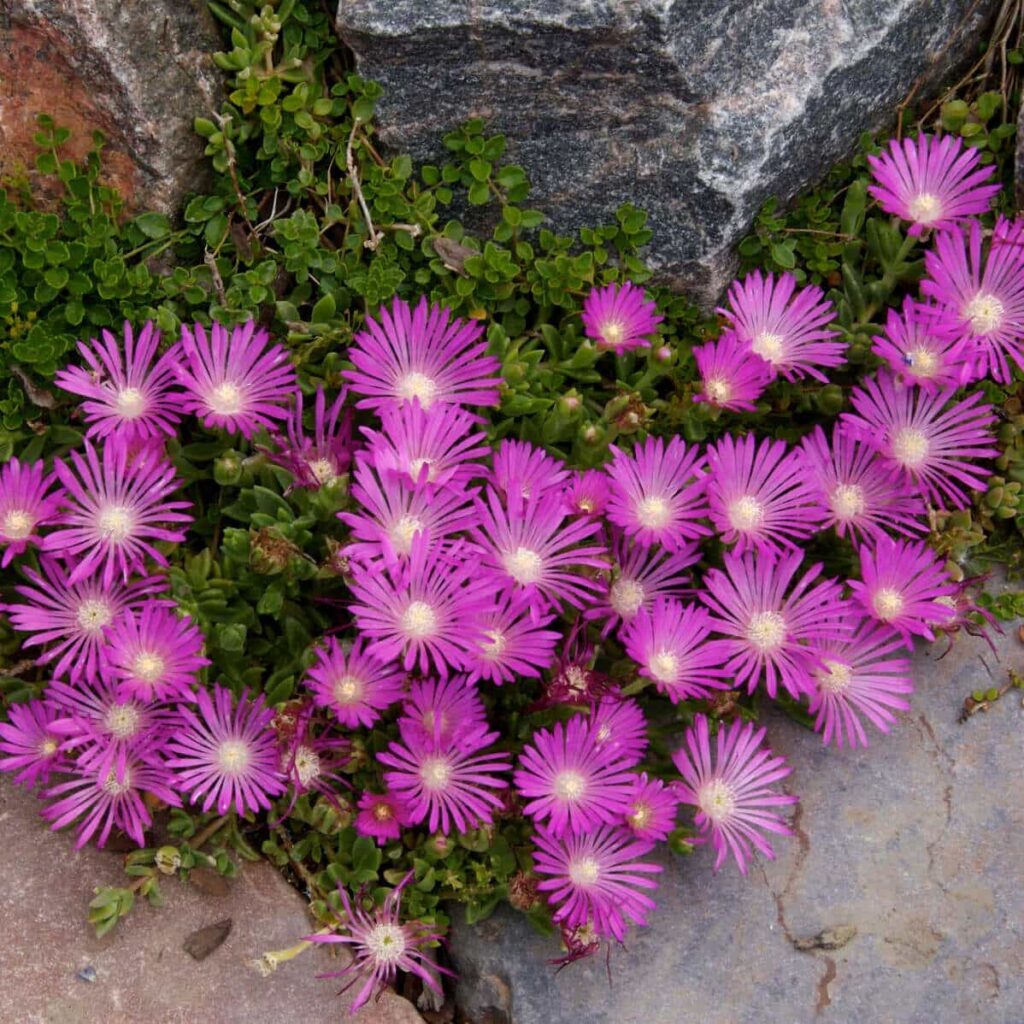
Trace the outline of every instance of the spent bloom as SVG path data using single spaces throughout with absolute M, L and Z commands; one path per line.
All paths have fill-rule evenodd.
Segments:
M 51 701 L 35 699 L 23 704 L 11 704 L 7 711 L 8 721 L 0 721 L 0 770 L 15 772 L 13 783 L 32 787 L 38 782 L 46 783 L 52 771 L 65 768 L 62 746 L 65 737 L 51 727 L 58 713 Z
M 364 650 L 364 641 L 358 637 L 347 651 L 334 637 L 329 637 L 325 644 L 316 648 L 314 664 L 308 669 L 304 682 L 312 694 L 316 704 L 329 709 L 343 726 L 350 728 L 369 726 L 379 719 L 383 710 L 403 698 L 405 691 L 405 673 L 368 655 Z
M 704 402 L 715 407 L 732 411 L 754 411 L 756 402 L 775 376 L 772 366 L 752 350 L 749 343 L 740 340 L 733 331 L 726 331 L 717 340 L 693 348 L 692 352 L 701 380 L 701 389 L 694 397 L 695 402 Z
M 584 301 L 581 317 L 586 335 L 595 341 L 599 350 L 610 350 L 619 355 L 640 347 L 650 347 L 651 340 L 656 334 L 658 325 L 663 319 L 657 312 L 656 304 L 646 298 L 643 290 L 630 282 L 619 285 L 614 283 L 592 289 Z
M 180 383 L 187 393 L 183 403 L 184 410 L 198 416 L 206 427 L 241 434 L 249 440 L 260 428 L 272 429 L 276 421 L 288 419 L 287 403 L 297 388 L 297 376 L 284 348 L 276 344 L 270 345 L 268 333 L 251 321 L 229 329 L 215 322 L 208 333 L 202 324 L 182 325 L 181 351 L 184 357 L 174 363 Z
M 487 344 L 482 338 L 483 326 L 478 322 L 452 319 L 450 309 L 428 303 L 424 295 L 414 310 L 402 299 L 394 298 L 390 309 L 381 307 L 378 321 L 368 317 L 363 330 L 356 333 L 346 353 L 357 369 L 341 374 L 350 382 L 353 393 L 362 396 L 357 407 L 378 410 L 415 401 L 425 410 L 435 405 L 494 406 L 499 405 L 500 360 L 486 354 Z
M 136 337 L 131 324 L 126 321 L 123 327 L 123 345 L 107 330 L 101 331 L 102 341 L 94 338 L 91 345 L 79 341 L 78 350 L 88 367 L 68 367 L 55 374 L 55 382 L 64 390 L 87 399 L 79 406 L 88 425 L 87 436 L 99 439 L 115 434 L 127 441 L 164 436 L 174 437 L 182 414 L 182 394 L 175 389 L 175 365 L 181 355 L 176 346 L 159 357 L 160 332 L 148 321 Z
M 733 281 L 728 294 L 728 307 L 717 310 L 730 321 L 739 340 L 770 365 L 774 371 L 789 380 L 810 376 L 827 384 L 827 379 L 820 369 L 843 365 L 845 344 L 834 340 L 839 332 L 824 329 L 836 314 L 833 307 L 816 285 L 797 289 L 795 276 L 785 272 L 776 280 L 773 274 L 763 275 L 757 270 L 742 280 Z
M 772 785 L 791 774 L 784 758 L 773 754 L 762 742 L 766 731 L 738 719 L 728 726 L 721 724 L 712 749 L 707 716 L 697 714 L 693 726 L 686 730 L 684 744 L 672 757 L 683 779 L 675 785 L 680 801 L 697 807 L 696 824 L 705 839 L 709 833 L 716 856 L 714 870 L 719 869 L 729 853 L 733 855 L 741 872 L 745 874 L 754 848 L 770 859 L 775 858 L 772 846 L 762 832 L 788 835 L 792 832 L 774 809 L 797 802 L 797 797 L 777 792 Z
M 916 385 L 930 391 L 954 387 L 976 378 L 967 340 L 948 327 L 943 328 L 940 310 L 920 304 L 907 296 L 901 311 L 889 308 L 883 334 L 874 337 L 872 351 L 888 363 L 890 372 L 908 385 Z
M 300 389 L 294 392 L 294 405 L 286 424 L 286 436 L 275 435 L 274 440 L 278 450 L 270 454 L 271 460 L 287 469 L 294 478 L 293 486 L 315 489 L 332 483 L 348 469 L 352 458 L 352 411 L 344 409 L 346 395 L 343 390 L 328 408 L 323 386 L 317 388 L 314 401 L 314 416 L 312 436 L 307 435 L 304 423 L 304 397 Z
M 916 236 L 926 229 L 952 228 L 958 221 L 988 212 L 991 200 L 1001 189 L 998 183 L 986 184 L 994 172 L 994 166 L 979 166 L 980 150 L 965 147 L 958 135 L 948 134 L 940 137 L 923 133 L 914 138 L 893 139 L 881 154 L 867 157 L 875 182 L 867 189 L 886 212 L 912 223 L 908 233 Z
M 0 467 L 0 543 L 4 548 L 0 568 L 6 568 L 15 557 L 23 553 L 30 543 L 37 545 L 41 541 L 36 528 L 54 522 L 63 499 L 62 494 L 51 490 L 56 480 L 55 475 L 45 473 L 43 461 L 21 463 L 17 458 L 12 458 Z

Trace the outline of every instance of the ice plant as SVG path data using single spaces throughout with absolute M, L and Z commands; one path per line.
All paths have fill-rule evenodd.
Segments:
M 514 682 L 518 678 L 536 678 L 555 661 L 555 646 L 562 638 L 561 632 L 544 628 L 554 621 L 554 614 L 537 615 L 532 608 L 529 598 L 504 592 L 496 598 L 494 604 L 476 616 L 472 622 L 474 640 L 466 655 L 467 682 L 471 684 L 484 678 L 498 685 Z
M 728 306 L 717 311 L 727 318 L 740 342 L 749 346 L 752 352 L 766 361 L 775 372 L 792 381 L 808 375 L 826 384 L 827 380 L 821 369 L 843 365 L 845 344 L 834 340 L 839 332 L 825 329 L 835 315 L 834 308 L 817 286 L 808 286 L 798 290 L 794 275 L 785 272 L 777 278 L 755 271 L 741 281 L 734 281 L 728 293 Z
M 384 662 L 370 656 L 365 652 L 363 639 L 357 638 L 348 650 L 333 636 L 316 649 L 314 663 L 307 671 L 304 682 L 312 694 L 316 705 L 329 709 L 341 725 L 351 729 L 371 725 L 379 719 L 382 711 L 402 698 L 405 693 L 405 674 Z
M 711 521 L 725 543 L 735 545 L 735 551 L 791 549 L 821 528 L 824 515 L 818 506 L 803 455 L 799 450 L 788 450 L 784 442 L 764 438 L 759 445 L 753 433 L 737 439 L 725 434 L 708 452 L 709 471 L 707 494 Z
M 267 332 L 251 321 L 229 329 L 215 322 L 208 332 L 202 324 L 182 325 L 181 352 L 184 358 L 174 364 L 179 381 L 186 391 L 183 408 L 199 417 L 206 427 L 241 434 L 248 439 L 261 429 L 272 429 L 275 423 L 288 418 L 287 404 L 297 388 L 296 373 L 283 346 L 271 343 Z
M 468 749 L 478 749 L 477 734 L 486 731 L 486 712 L 477 690 L 467 684 L 465 678 L 452 676 L 444 680 L 426 679 L 413 682 L 398 721 L 401 736 L 418 735 L 430 742 L 445 744 L 452 742 L 459 744 L 465 740 Z
M 8 720 L 0 723 L 0 771 L 16 772 L 13 778 L 14 783 L 30 787 L 46 782 L 53 770 L 63 770 L 66 766 L 66 757 L 61 748 L 64 738 L 51 727 L 58 713 L 50 701 L 35 699 L 23 704 L 11 704 L 7 711 Z
M 182 394 L 175 389 L 176 378 L 174 368 L 181 355 L 175 346 L 159 356 L 160 333 L 152 322 L 147 322 L 137 336 L 127 320 L 123 327 L 123 344 L 108 330 L 101 331 L 102 340 L 93 338 L 90 345 L 80 341 L 77 348 L 88 367 L 66 367 L 55 375 L 55 381 L 64 391 L 86 398 L 79 407 L 88 426 L 87 436 L 99 439 L 115 434 L 127 441 L 162 436 L 175 437 L 182 414 Z
M 555 906 L 554 923 L 564 922 L 571 927 L 591 924 L 599 935 L 623 942 L 630 923 L 643 925 L 656 904 L 648 893 L 658 887 L 652 876 L 661 873 L 662 866 L 641 860 L 653 849 L 653 843 L 633 837 L 624 827 L 604 825 L 586 834 L 564 835 L 542 825 L 535 834 L 534 871 L 543 877 L 537 888 L 547 893 L 549 902 Z
M 193 520 L 185 510 L 192 506 L 188 501 L 168 500 L 181 485 L 171 464 L 161 459 L 131 459 L 125 443 L 111 437 L 99 452 L 86 440 L 84 455 L 71 451 L 71 466 L 58 459 L 54 469 L 65 489 L 64 508 L 59 524 L 41 540 L 42 549 L 73 561 L 68 580 L 73 584 L 98 573 L 106 587 L 119 577 L 126 582 L 131 575 L 144 572 L 147 558 L 166 568 L 167 556 L 154 545 L 161 541 L 182 542 L 185 538 L 185 526 Z
M 526 801 L 524 812 L 538 822 L 549 822 L 553 836 L 591 832 L 600 825 L 620 822 L 627 811 L 633 776 L 631 769 L 635 761 L 602 748 L 597 739 L 594 724 L 578 714 L 565 723 L 555 723 L 551 729 L 537 729 L 520 756 L 519 766 L 514 775 L 514 785 Z
M 841 423 L 863 440 L 876 448 L 904 479 L 912 482 L 926 499 L 940 506 L 947 500 L 956 507 L 964 507 L 970 501 L 964 489 L 984 489 L 991 471 L 970 460 L 993 458 L 999 454 L 990 429 L 995 417 L 990 406 L 982 403 L 983 392 L 974 392 L 952 405 L 953 389 L 935 393 L 902 386 L 884 372 L 854 389 L 850 398 L 855 412 L 842 414 Z
M 643 290 L 630 282 L 620 285 L 614 283 L 592 289 L 584 301 L 581 317 L 586 335 L 595 341 L 599 350 L 610 350 L 620 355 L 640 347 L 649 347 L 663 318 L 657 314 L 656 304 L 646 299 Z
M 391 792 L 379 794 L 366 790 L 361 795 L 358 802 L 359 811 L 353 823 L 358 834 L 372 837 L 380 845 L 400 838 L 402 828 L 409 826 L 414 822 L 404 801 Z
M 635 776 L 625 823 L 630 832 L 640 840 L 665 841 L 674 827 L 679 800 L 673 788 L 657 778 L 649 779 L 645 772 Z
M 608 479 L 605 473 L 599 470 L 590 470 L 576 473 L 572 482 L 567 488 L 565 494 L 565 501 L 570 513 L 588 516 L 599 516 L 604 513 L 610 496 L 610 488 Z
M 276 737 L 270 726 L 275 711 L 265 706 L 263 695 L 251 701 L 244 689 L 236 707 L 231 691 L 215 683 L 211 691 L 200 689 L 197 693 L 198 709 L 180 705 L 181 728 L 170 739 L 168 767 L 174 771 L 176 785 L 206 812 L 214 807 L 220 816 L 232 809 L 239 815 L 270 808 L 272 799 L 285 791 Z
M 286 436 L 275 434 L 274 439 L 277 451 L 270 453 L 270 458 L 290 472 L 294 479 L 293 486 L 316 489 L 334 482 L 347 470 L 352 460 L 352 423 L 351 410 L 345 409 L 346 394 L 343 390 L 328 407 L 323 387 L 317 388 L 314 400 L 314 415 L 312 436 L 307 435 L 304 420 L 304 397 L 300 389 L 294 392 L 294 405 L 286 423 Z
M 711 619 L 712 628 L 727 638 L 720 643 L 726 670 L 752 694 L 762 676 L 769 697 L 775 698 L 779 682 L 794 698 L 813 690 L 814 645 L 843 636 L 847 611 L 841 599 L 840 585 L 832 580 L 817 581 L 823 566 L 816 563 L 793 583 L 803 560 L 802 551 L 783 555 L 767 553 L 725 554 L 725 570 L 709 569 L 700 596 L 716 616 Z
M 30 544 L 38 545 L 40 541 L 37 529 L 54 521 L 63 499 L 61 492 L 52 490 L 56 480 L 55 476 L 45 472 L 43 462 L 22 463 L 15 457 L 4 463 L 0 470 L 0 545 L 4 547 L 0 568 L 6 568 L 15 557 L 23 553 Z
M 493 456 L 491 482 L 502 496 L 539 500 L 547 492 L 560 487 L 569 479 L 570 474 L 563 461 L 556 459 L 529 443 L 505 439 L 500 442 Z
M 942 562 L 924 542 L 901 541 L 883 537 L 871 548 L 864 547 L 860 553 L 861 581 L 850 580 L 849 585 L 855 598 L 872 617 L 899 631 L 909 643 L 910 634 L 920 635 L 929 640 L 935 639 L 931 626 L 949 620 L 949 607 L 941 600 L 955 594 L 957 588 L 945 570 Z
M 702 521 L 707 514 L 705 458 L 696 446 L 688 446 L 676 435 L 666 444 L 662 438 L 649 437 L 629 454 L 612 445 L 613 458 L 607 469 L 611 482 L 611 493 L 606 516 L 629 536 L 645 547 L 657 545 L 678 553 L 711 532 Z
M 772 786 L 789 775 L 791 770 L 782 756 L 775 756 L 762 743 L 766 730 L 737 719 L 730 725 L 720 725 L 712 752 L 708 718 L 700 713 L 685 733 L 684 743 L 672 758 L 683 779 L 675 785 L 680 801 L 697 807 L 696 824 L 705 839 L 709 836 L 716 855 L 714 870 L 718 870 L 731 852 L 744 875 L 755 849 L 771 860 L 775 857 L 772 846 L 762 832 L 787 835 L 792 832 L 775 809 L 798 802 L 798 797 L 777 792 Z
M 635 700 L 622 696 L 617 690 L 612 690 L 592 703 L 590 708 L 592 740 L 607 759 L 617 759 L 634 766 L 640 761 L 649 744 L 646 719 L 639 705 Z
M 821 732 L 824 744 L 834 743 L 841 749 L 845 743 L 851 747 L 867 746 L 868 742 L 862 719 L 866 719 L 886 734 L 895 720 L 894 711 L 907 711 L 910 706 L 903 697 L 913 691 L 911 664 L 903 650 L 905 643 L 901 635 L 886 624 L 863 617 L 846 638 L 820 644 L 816 650 L 821 664 L 814 670 L 815 688 L 810 696 L 809 711 L 815 718 L 815 729 Z
M 363 396 L 356 405 L 379 412 L 393 406 L 415 401 L 425 410 L 435 405 L 492 406 L 499 405 L 500 360 L 487 354 L 482 323 L 452 318 L 450 309 L 430 304 L 424 295 L 413 310 L 403 299 L 395 298 L 390 308 L 381 307 L 377 320 L 367 316 L 363 330 L 357 332 L 346 354 L 357 369 L 343 372 L 354 393 Z
M 400 908 L 402 888 L 412 879 L 412 872 L 389 893 L 381 906 L 367 913 L 360 900 L 352 902 L 344 885 L 337 887 L 343 913 L 344 934 L 317 934 L 309 936 L 306 941 L 327 944 L 341 944 L 348 947 L 352 959 L 342 970 L 318 975 L 325 978 L 331 977 L 352 978 L 342 990 L 346 991 L 359 982 L 363 982 L 351 1006 L 353 1015 L 368 1002 L 375 989 L 378 996 L 395 981 L 399 970 L 415 975 L 429 988 L 440 996 L 441 988 L 436 972 L 451 973 L 434 963 L 424 951 L 424 947 L 436 944 L 442 935 L 431 926 L 420 922 L 401 922 Z
M 975 378 L 974 363 L 967 340 L 941 321 L 942 311 L 935 307 L 925 306 L 909 297 L 903 303 L 902 311 L 889 308 L 883 334 L 874 336 L 872 351 L 887 362 L 891 373 L 909 385 L 916 385 L 930 391 L 956 387 Z
M 692 400 L 730 411 L 755 411 L 755 403 L 774 378 L 775 373 L 770 363 L 751 350 L 750 344 L 739 339 L 734 331 L 725 331 L 717 340 L 693 348 L 692 352 L 701 380 L 701 389 Z

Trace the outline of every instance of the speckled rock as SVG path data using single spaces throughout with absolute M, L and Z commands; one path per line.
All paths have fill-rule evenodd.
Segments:
M 110 934 L 98 940 L 86 921 L 87 907 L 96 886 L 126 884 L 119 855 L 90 848 L 75 852 L 71 835 L 52 833 L 39 817 L 36 798 L 12 786 L 6 776 L 0 783 L 0 947 L 3 953 L 0 992 L 0 1024 L 336 1024 L 346 1019 L 358 1024 L 423 1024 L 413 1005 L 389 991 L 354 1016 L 347 1015 L 352 993 L 339 999 L 337 979 L 316 979 L 316 973 L 339 969 L 343 963 L 319 947 L 308 950 L 263 978 L 251 964 L 265 952 L 290 948 L 311 930 L 302 899 L 268 863 L 245 864 L 226 895 L 215 896 L 172 878 L 161 882 L 166 905 L 155 909 L 143 901 Z M 225 941 L 198 962 L 182 946 L 194 932 L 230 918 L 232 927 Z
M 74 133 L 66 152 L 79 160 L 92 146 L 92 131 L 101 130 L 109 142 L 104 156 L 106 179 L 118 187 L 134 208 L 173 211 L 186 191 L 199 191 L 206 176 L 202 140 L 191 130 L 194 117 L 219 109 L 222 96 L 222 76 L 213 63 L 211 54 L 223 44 L 204 0 L 151 0 L 145 3 L 127 3 L 122 0 L 3 0 L 0 4 L 0 177 L 21 175 L 33 168 L 38 113 L 47 114 Z
M 819 737 L 780 717 L 770 722 L 770 743 L 794 765 L 788 788 L 801 796 L 794 839 L 777 841 L 778 861 L 759 863 L 745 880 L 730 862 L 713 878 L 709 850 L 667 863 L 651 928 L 635 931 L 625 949 L 612 952 L 610 987 L 603 956 L 569 966 L 556 975 L 543 961 L 557 954 L 557 941 L 539 938 L 519 915 L 503 913 L 476 927 L 457 926 L 451 947 L 461 975 L 458 998 L 473 1024 L 829 1024 L 1020 1024 L 1024 1019 L 1024 714 L 1019 690 L 961 724 L 957 721 L 966 694 L 1004 682 L 1008 668 L 1024 669 L 1024 650 L 1015 627 L 997 642 L 1000 662 L 981 640 L 963 636 L 943 660 L 935 649 L 917 652 L 914 707 L 890 737 L 879 737 L 866 752 L 823 749 Z
M 547 213 L 558 230 L 608 219 L 627 200 L 650 212 L 654 237 L 648 258 L 664 273 L 707 295 L 715 293 L 732 269 L 731 246 L 748 231 L 754 215 L 767 196 L 791 197 L 851 150 L 861 132 L 891 121 L 894 109 L 920 75 L 936 78 L 976 47 L 979 27 L 997 5 L 991 0 L 539 0 L 392 0 L 341 0 L 336 23 L 341 36 L 355 52 L 360 73 L 386 86 L 377 121 L 384 141 L 420 156 L 441 157 L 440 136 L 468 117 L 486 117 L 490 130 L 506 133 L 512 158 L 524 164 L 534 184 L 533 202 Z

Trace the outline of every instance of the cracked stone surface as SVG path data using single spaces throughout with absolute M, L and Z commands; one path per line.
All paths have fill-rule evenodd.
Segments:
M 745 234 L 765 198 L 793 196 L 853 149 L 861 132 L 886 125 L 919 76 L 935 84 L 976 49 L 983 24 L 998 5 L 992 0 L 516 0 L 481 3 L 471 0 L 340 0 L 336 28 L 356 55 L 359 72 L 386 86 L 376 122 L 383 141 L 424 158 L 444 159 L 441 136 L 469 117 L 486 118 L 491 132 L 505 133 L 511 158 L 525 166 L 534 186 L 531 202 L 549 215 L 556 231 L 612 220 L 616 207 L 628 201 L 649 212 L 654 236 L 648 260 L 689 288 L 712 297 L 732 271 L 731 247 Z
M 201 1024 L 335 1024 L 346 1019 L 358 1024 L 423 1024 L 411 1004 L 390 991 L 352 1017 L 347 1012 L 352 996 L 338 998 L 338 979 L 316 979 L 316 973 L 340 969 L 343 963 L 322 948 L 308 950 L 264 978 L 248 964 L 266 951 L 289 949 L 311 930 L 302 899 L 268 863 L 245 864 L 226 896 L 214 896 L 172 878 L 161 881 L 166 906 L 154 909 L 143 900 L 108 936 L 98 940 L 85 919 L 94 886 L 126 884 L 119 855 L 90 848 L 75 852 L 70 834 L 54 834 L 38 816 L 38 800 L 4 780 L 0 781 L 0 944 L 2 951 L 1 1024 Z M 227 940 L 198 963 L 181 948 L 188 935 L 230 917 L 233 924 Z M 81 980 L 77 973 L 90 966 L 96 974 L 93 982 Z
M 651 928 L 634 931 L 626 949 L 612 952 L 610 988 L 603 956 L 569 966 L 557 975 L 543 961 L 558 954 L 557 940 L 542 940 L 519 915 L 503 912 L 477 927 L 458 927 L 452 951 L 462 975 L 458 998 L 474 1024 L 798 1024 L 821 1021 L 845 1024 L 1020 1024 L 1024 1019 L 1024 710 L 1019 690 L 958 724 L 963 698 L 973 690 L 1003 684 L 1008 669 L 1024 670 L 1024 650 L 1014 626 L 995 639 L 999 661 L 982 640 L 961 635 L 946 658 L 938 659 L 945 643 L 917 652 L 913 708 L 889 737 L 879 736 L 865 752 L 823 748 L 819 737 L 780 717 L 769 722 L 769 741 L 795 766 L 788 787 L 800 795 L 793 838 L 776 842 L 777 861 L 761 861 L 744 880 L 730 862 L 713 878 L 708 848 L 666 864 Z

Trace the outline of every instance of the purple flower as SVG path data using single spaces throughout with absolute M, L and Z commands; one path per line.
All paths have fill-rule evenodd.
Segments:
M 646 772 L 635 776 L 629 807 L 626 818 L 626 826 L 633 835 L 642 840 L 657 841 L 664 841 L 674 828 L 679 799 L 672 787 L 667 785 L 660 779 L 649 779 Z
M 54 474 L 44 474 L 44 462 L 22 463 L 16 458 L 12 458 L 0 468 L 0 544 L 5 548 L 0 564 L 0 568 L 6 568 L 15 557 L 23 553 L 30 544 L 40 544 L 37 528 L 55 521 L 64 496 L 59 492 L 48 493 L 56 481 Z
M 445 745 L 452 743 L 459 744 L 465 739 L 470 751 L 478 749 L 476 734 L 487 731 L 485 709 L 477 691 L 462 677 L 452 677 L 446 680 L 425 679 L 414 682 L 409 695 L 403 706 L 403 713 L 398 723 L 401 736 L 417 735 L 427 742 L 435 742 Z
M 540 500 L 545 493 L 561 487 L 569 478 L 570 474 L 563 461 L 557 460 L 529 443 L 505 439 L 500 441 L 493 457 L 491 483 L 506 500 L 513 499 Z
M 639 704 L 630 698 L 624 698 L 615 690 L 600 697 L 591 707 L 591 731 L 594 743 L 607 759 L 620 759 L 634 766 L 640 761 L 648 746 L 647 723 Z
M 656 335 L 658 325 L 663 319 L 657 312 L 656 302 L 646 300 L 643 290 L 630 282 L 619 285 L 614 283 L 592 289 L 584 301 L 582 313 L 585 335 L 597 342 L 598 350 L 612 350 L 618 355 L 640 347 L 650 347 L 651 338 Z
M 541 825 L 533 837 L 535 845 L 534 868 L 538 875 L 547 876 L 539 882 L 538 889 L 548 893 L 548 901 L 557 907 L 552 919 L 557 923 L 564 921 L 570 926 L 592 925 L 598 934 L 623 942 L 629 922 L 646 925 L 648 913 L 656 907 L 655 901 L 642 890 L 655 890 L 658 884 L 651 876 L 661 872 L 663 867 L 640 860 L 653 848 L 653 843 L 635 838 L 625 828 L 602 826 L 587 834 L 562 835 Z
M 359 812 L 354 819 L 354 826 L 358 834 L 374 838 L 382 846 L 386 841 L 400 839 L 401 829 L 413 825 L 413 819 L 405 802 L 394 794 L 389 792 L 381 794 L 364 791 L 358 801 Z
M 795 276 L 786 272 L 778 278 L 755 271 L 741 281 L 733 281 L 728 294 L 729 308 L 719 308 L 718 312 L 728 319 L 740 342 L 750 346 L 753 353 L 768 362 L 774 371 L 792 381 L 808 375 L 827 384 L 827 378 L 820 369 L 843 365 L 845 345 L 841 342 L 830 340 L 838 336 L 838 332 L 823 329 L 835 316 L 834 307 L 825 298 L 820 288 L 813 286 L 797 289 Z
M 874 336 L 872 351 L 888 363 L 890 372 L 906 384 L 919 386 L 929 391 L 955 387 L 975 378 L 973 362 L 966 339 L 947 323 L 943 325 L 941 310 L 920 304 L 908 296 L 905 300 L 901 312 L 889 308 L 883 336 Z
M 364 330 L 356 333 L 346 353 L 357 369 L 342 372 L 356 394 L 367 396 L 358 402 L 358 407 L 380 411 L 416 400 L 424 410 L 436 405 L 495 406 L 499 405 L 500 360 L 486 354 L 487 343 L 481 339 L 483 328 L 481 323 L 452 319 L 450 309 L 428 304 L 424 295 L 414 310 L 403 300 L 395 297 L 390 310 L 382 306 L 379 312 L 380 323 L 367 317 Z
M 694 401 L 707 403 L 715 407 L 732 411 L 754 411 L 757 400 L 775 377 L 775 372 L 770 363 L 751 350 L 749 342 L 741 341 L 734 331 L 727 331 L 717 340 L 693 348 L 692 352 L 701 380 L 701 390 L 694 397 Z
M 136 340 L 131 324 L 126 321 L 123 328 L 123 347 L 110 331 L 102 330 L 102 341 L 93 338 L 91 346 L 79 341 L 78 350 L 90 369 L 69 366 L 55 375 L 55 381 L 63 390 L 87 398 L 80 407 L 88 426 L 87 436 L 100 439 L 115 434 L 127 441 L 162 436 L 174 437 L 182 415 L 182 394 L 173 388 L 175 380 L 174 366 L 180 355 L 175 347 L 157 359 L 160 334 L 152 322 L 146 322 Z
M 515 787 L 527 801 L 523 811 L 537 822 L 548 821 L 553 835 L 562 836 L 568 832 L 577 835 L 593 831 L 600 825 L 621 822 L 628 809 L 633 777 L 631 769 L 635 762 L 601 746 L 597 741 L 595 724 L 578 715 L 564 723 L 558 722 L 550 729 L 536 730 L 530 742 L 522 751 L 514 778 Z
M 300 389 L 294 392 L 294 406 L 286 424 L 287 436 L 273 435 L 278 452 L 270 454 L 270 459 L 290 472 L 294 481 L 292 486 L 315 489 L 332 483 L 348 469 L 352 459 L 352 422 L 351 409 L 342 414 L 346 396 L 344 391 L 327 407 L 323 386 L 317 388 L 314 403 L 314 420 L 312 437 L 306 436 L 304 421 L 304 397 Z
M 774 858 L 773 848 L 761 831 L 789 836 L 792 832 L 773 809 L 798 802 L 796 797 L 776 792 L 771 786 L 791 773 L 782 756 L 773 756 L 769 748 L 761 746 L 766 730 L 736 719 L 731 726 L 720 725 L 712 755 L 707 716 L 697 714 L 693 726 L 686 731 L 684 745 L 672 757 L 683 781 L 676 784 L 676 792 L 681 801 L 697 807 L 696 823 L 706 839 L 708 832 L 716 855 L 714 869 L 718 871 L 729 852 L 733 854 L 741 873 L 745 874 L 754 847 L 770 860 Z
M 405 674 L 365 654 L 363 640 L 358 638 L 347 652 L 335 638 L 329 637 L 325 644 L 316 649 L 316 661 L 309 669 L 304 680 L 317 705 L 330 709 L 341 724 L 349 728 L 371 725 L 380 718 L 381 711 L 403 698 L 405 691 Z
M 728 672 L 752 694 L 763 674 L 768 695 L 774 699 L 779 682 L 794 698 L 813 690 L 814 645 L 844 636 L 846 610 L 840 598 L 840 586 L 829 579 L 812 586 L 822 570 L 821 563 L 812 566 L 786 594 L 804 558 L 800 551 L 785 555 L 766 553 L 740 555 L 733 553 L 725 554 L 725 570 L 710 569 L 705 577 L 705 590 L 700 593 L 701 599 L 720 617 L 710 620 L 713 628 L 728 639 L 721 642 Z
M 670 551 L 679 552 L 711 532 L 701 521 L 707 514 L 705 459 L 696 446 L 690 448 L 678 437 L 672 437 L 667 446 L 662 438 L 649 437 L 629 455 L 612 445 L 613 460 L 606 468 L 613 485 L 607 513 L 609 519 L 644 546 L 661 545 Z
M 995 166 L 979 167 L 980 150 L 965 147 L 956 135 L 934 136 L 920 133 L 916 139 L 893 139 L 880 156 L 868 155 L 867 160 L 876 183 L 867 189 L 886 212 L 911 222 L 910 235 L 919 235 L 926 229 L 951 228 L 958 221 L 987 212 L 992 198 L 1000 191 L 1000 184 L 984 184 L 992 175 Z
M 75 561 L 68 578 L 72 584 L 99 572 L 106 587 L 119 575 L 126 582 L 131 574 L 144 572 L 147 557 L 166 567 L 167 557 L 153 545 L 160 541 L 182 542 L 185 538 L 184 526 L 193 520 L 184 510 L 190 508 L 190 502 L 167 500 L 181 486 L 172 466 L 161 459 L 131 459 L 125 445 L 113 437 L 106 442 L 101 455 L 86 440 L 84 457 L 75 451 L 70 452 L 71 466 L 58 459 L 54 469 L 66 491 L 60 524 L 40 542 L 42 549 Z
M 504 593 L 495 598 L 495 604 L 478 616 L 472 625 L 474 640 L 467 654 L 467 683 L 472 684 L 482 679 L 501 685 L 512 682 L 518 677 L 536 678 L 555 661 L 555 647 L 563 637 L 560 631 L 542 628 L 553 622 L 554 615 L 537 615 L 527 597 Z
M 275 421 L 287 419 L 287 402 L 298 386 L 296 373 L 283 346 L 270 344 L 267 332 L 250 320 L 229 330 L 216 322 L 211 326 L 209 336 L 202 324 L 182 325 L 181 349 L 185 358 L 175 364 L 175 371 L 187 394 L 183 404 L 185 410 L 198 416 L 206 427 L 241 434 L 249 440 L 261 428 L 271 429 Z
M 66 764 L 61 748 L 63 737 L 51 727 L 58 713 L 49 701 L 36 699 L 23 704 L 11 704 L 7 710 L 8 722 L 0 721 L 0 756 L 0 771 L 16 772 L 14 783 L 32 787 L 39 783 L 45 784 L 53 770 L 65 770 Z
M 170 739 L 168 767 L 174 770 L 177 786 L 189 794 L 193 804 L 202 803 L 203 812 L 215 807 L 217 815 L 225 815 L 232 807 L 238 815 L 270 809 L 272 799 L 285 791 L 276 736 L 271 726 L 275 710 L 266 707 L 262 694 L 255 700 L 248 700 L 248 691 L 244 689 L 236 707 L 230 690 L 215 684 L 211 692 L 201 687 L 197 693 L 198 713 L 183 705 L 179 709 L 183 727 Z
M 606 474 L 600 470 L 588 470 L 576 473 L 565 494 L 565 501 L 571 514 L 590 516 L 598 516 L 603 515 L 610 497 L 610 486 Z

